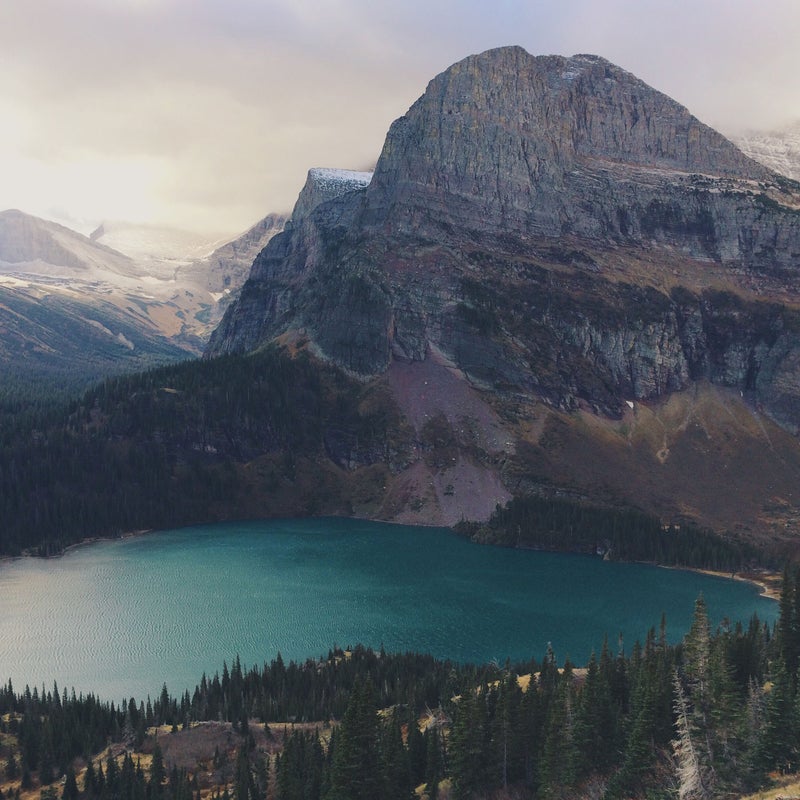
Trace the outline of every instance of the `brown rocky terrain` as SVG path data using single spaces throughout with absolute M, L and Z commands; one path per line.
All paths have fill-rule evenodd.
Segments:
M 418 453 L 408 464 L 391 467 L 390 503 L 370 512 L 387 518 L 439 522 L 465 515 L 485 516 L 510 493 L 553 493 L 601 503 L 632 505 L 672 520 L 690 518 L 714 527 L 785 538 L 796 534 L 800 492 L 800 364 L 799 351 L 800 185 L 757 163 L 678 104 L 599 56 L 535 57 L 518 48 L 502 48 L 465 59 L 432 80 L 423 96 L 391 127 L 371 182 L 318 200 L 312 173 L 285 233 L 275 238 L 256 260 L 242 294 L 213 336 L 206 355 L 247 351 L 273 340 L 301 342 L 301 348 L 367 382 L 384 385 L 415 437 Z M 426 451 L 426 431 L 438 442 Z

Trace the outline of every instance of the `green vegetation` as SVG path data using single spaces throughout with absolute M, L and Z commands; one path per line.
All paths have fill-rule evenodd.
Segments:
M 335 372 L 311 363 L 303 354 L 294 359 L 274 348 L 249 355 L 186 362 L 135 375 L 107 379 L 65 410 L 57 403 L 35 411 L 12 405 L 0 424 L 0 553 L 52 553 L 85 538 L 114 535 L 126 531 L 242 517 L 323 513 L 349 513 L 348 498 L 339 496 L 335 473 L 330 483 L 315 465 L 326 457 L 332 465 L 347 462 L 354 453 L 362 463 L 378 462 L 386 449 L 385 436 L 397 434 L 388 400 Z
M 728 572 L 738 571 L 764 558 L 749 544 L 721 538 L 712 532 L 688 524 L 680 526 L 663 526 L 658 518 L 634 510 L 601 508 L 559 498 L 515 497 L 503 508 L 498 507 L 487 523 L 461 522 L 456 527 L 457 532 L 479 542 L 505 546 L 604 554 L 615 560 L 651 562 L 664 565 L 702 568 Z
M 800 710 L 798 684 L 800 650 L 800 572 L 786 572 L 779 621 L 773 631 L 754 617 L 747 626 L 725 624 L 712 632 L 702 597 L 697 600 L 692 628 L 679 646 L 668 645 L 665 621 L 629 652 L 612 653 L 607 644 L 581 670 L 566 662 L 560 669 L 550 648 L 538 663 L 473 666 L 438 661 L 424 655 L 336 649 L 321 660 L 285 664 L 280 656 L 261 667 L 243 668 L 239 660 L 175 698 L 164 687 L 158 698 L 112 704 L 54 688 L 16 692 L 10 684 L 0 688 L 0 759 L 9 796 L 16 787 L 42 786 L 42 796 L 63 775 L 62 798 L 195 797 L 209 772 L 174 765 L 166 755 L 169 732 L 153 741 L 152 728 L 165 725 L 175 734 L 207 719 L 230 725 L 229 749 L 214 755 L 216 784 L 203 784 L 204 796 L 320 800 L 363 798 L 411 799 L 417 786 L 429 799 L 448 792 L 451 798 L 517 797 L 538 799 L 581 796 L 592 786 L 593 796 L 607 798 L 728 797 L 766 785 L 771 771 L 795 769 L 800 761 Z M 109 756 L 104 763 L 96 757 L 114 742 L 124 744 L 122 763 Z M 150 767 L 143 768 L 132 752 L 150 753 Z M 276 738 L 277 723 L 287 724 Z
M 384 386 L 359 383 L 301 353 L 293 358 L 281 349 L 269 348 L 252 354 L 176 364 L 140 374 L 107 379 L 75 400 L 53 397 L 34 403 L 0 394 L 0 553 L 53 554 L 80 540 L 138 530 L 231 519 L 297 515 L 348 514 L 380 503 L 390 470 L 403 468 L 413 458 L 414 438 Z M 457 530 L 478 541 L 508 546 L 609 554 L 609 558 L 734 571 L 758 560 L 754 548 L 688 525 L 664 528 L 656 517 L 631 510 L 593 508 L 571 499 L 518 497 L 486 523 L 462 523 Z M 426 462 L 434 469 L 450 464 L 457 452 L 452 430 L 443 416 L 430 419 L 421 432 Z

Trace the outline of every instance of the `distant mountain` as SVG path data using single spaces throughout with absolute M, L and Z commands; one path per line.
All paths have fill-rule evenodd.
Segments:
M 237 297 L 241 288 L 248 276 L 253 262 L 258 254 L 274 235 L 282 231 L 288 219 L 288 215 L 280 214 L 270 214 L 254 225 L 240 236 L 219 246 L 213 252 L 179 267 L 176 275 L 177 279 L 203 288 L 216 301 L 201 318 L 208 326 L 208 335 L 216 327 L 229 304 Z
M 226 237 L 209 236 L 163 226 L 133 224 L 121 221 L 105 221 L 92 232 L 89 238 L 93 241 L 113 248 L 140 262 L 152 262 L 169 264 L 173 262 L 184 263 L 206 257 L 215 249 L 226 241 Z
M 41 274 L 50 277 L 61 275 L 84 278 L 92 280 L 115 274 L 121 282 L 135 277 L 137 272 L 135 262 L 129 257 L 115 250 L 56 223 L 37 218 L 17 210 L 0 211 L 0 268 L 4 273 L 15 272 L 32 275 Z
M 238 239 L 226 243 L 216 256 L 215 243 L 197 236 L 167 229 L 113 223 L 99 228 L 89 238 L 55 223 L 12 210 L 0 212 L 0 359 L 9 375 L 50 377 L 80 386 L 85 381 L 124 371 L 128 372 L 198 354 L 226 306 L 220 301 L 238 291 L 258 250 L 280 226 L 280 217 L 271 216 Z M 107 245 L 107 241 L 128 249 L 126 254 Z
M 739 136 L 733 137 L 733 140 L 742 151 L 755 160 L 780 173 L 795 180 L 800 180 L 800 120 L 785 128 L 769 132 L 752 132 Z
M 73 289 L 63 285 L 49 286 L 41 282 L 9 281 L 0 276 L 0 362 L 4 376 L 3 392 L 13 391 L 9 381 L 26 389 L 38 385 L 60 391 L 77 392 L 93 381 L 122 372 L 132 372 L 191 357 L 192 351 L 173 342 L 154 328 L 145 308 L 133 305 L 122 311 L 118 304 L 87 293 L 79 284 Z

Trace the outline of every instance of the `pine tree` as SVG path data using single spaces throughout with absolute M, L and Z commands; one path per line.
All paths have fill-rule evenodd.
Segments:
M 378 745 L 378 727 L 377 710 L 372 683 L 368 678 L 366 682 L 358 681 L 354 687 L 351 698 L 337 733 L 333 755 L 327 800 L 369 800 L 379 796 L 380 784 Z
M 745 714 L 743 719 L 744 729 L 744 742 L 743 777 L 744 787 L 748 790 L 755 790 L 761 783 L 764 773 L 759 762 L 759 749 L 763 732 L 766 710 L 766 704 L 764 690 L 755 678 L 751 678 L 749 683 Z
M 525 775 L 525 738 L 523 730 L 522 705 L 522 693 L 515 674 L 507 672 L 492 693 L 494 704 L 493 718 L 490 727 L 492 746 L 493 771 L 500 786 L 507 789 L 508 785 L 524 779 Z
M 77 800 L 79 796 L 79 792 L 75 774 L 73 767 L 70 765 L 67 770 L 63 791 L 61 796 L 63 800 Z
M 416 787 L 425 781 L 426 771 L 426 761 L 427 745 L 425 736 L 420 729 L 415 713 L 410 713 L 407 724 L 407 747 L 410 773 L 412 786 Z
M 465 689 L 459 698 L 455 710 L 449 745 L 450 772 L 452 780 L 452 795 L 455 800 L 461 800 L 481 791 L 488 782 L 487 766 L 486 727 L 484 692 L 478 698 L 473 690 Z
M 99 792 L 97 784 L 97 779 L 92 759 L 89 757 L 84 775 L 83 790 L 84 795 L 88 798 L 94 798 L 99 795 Z
M 438 730 L 435 726 L 431 726 L 425 731 L 426 747 L 426 760 L 425 781 L 426 785 L 425 789 L 428 796 L 429 800 L 434 800 L 438 797 L 439 783 L 442 777 L 443 768 L 440 738 Z
M 563 787 L 572 786 L 576 780 L 575 765 L 578 760 L 576 751 L 575 730 L 575 691 L 572 667 L 567 661 L 564 667 L 555 697 L 549 706 L 544 738 L 544 743 L 539 764 L 540 793 L 545 797 L 550 796 Z
M 679 786 L 678 792 L 679 800 L 703 800 L 712 796 L 712 782 L 707 767 L 705 755 L 699 748 L 700 735 L 694 724 L 693 715 L 686 692 L 676 670 L 673 683 L 674 689 L 677 738 L 673 741 L 673 749 L 677 764 L 677 774 Z
M 407 751 L 403 743 L 400 721 L 395 710 L 384 726 L 381 738 L 381 769 L 383 786 L 382 797 L 386 800 L 411 800 L 412 794 L 411 776 Z
M 779 602 L 779 618 L 776 628 L 777 643 L 785 674 L 791 676 L 794 682 L 800 657 L 800 636 L 797 631 L 800 624 L 798 617 L 798 600 L 797 571 L 792 571 L 788 565 L 784 571 Z
M 798 762 L 797 716 L 795 712 L 795 700 L 792 678 L 787 674 L 782 662 L 778 662 L 774 667 L 772 686 L 767 697 L 761 738 L 757 748 L 756 765 L 762 774 L 775 769 L 791 771 Z
M 234 792 L 235 800 L 258 800 L 258 795 L 252 770 L 249 757 L 249 753 L 246 747 L 240 747 L 238 752 L 234 780 L 235 787 Z
M 678 766 L 679 794 L 681 799 L 693 800 L 710 796 L 714 791 L 717 781 L 715 769 L 715 755 L 716 733 L 712 712 L 713 707 L 711 637 L 706 605 L 702 595 L 696 601 L 692 626 L 684 639 L 683 650 L 682 678 L 676 669 L 673 676 L 673 696 L 676 721 L 677 738 L 672 743 Z M 717 666 L 717 679 L 720 685 L 727 685 L 721 673 L 725 670 L 724 658 L 720 655 Z
M 162 752 L 158 741 L 156 740 L 153 751 L 151 764 L 149 772 L 150 790 L 151 796 L 153 800 L 157 800 L 163 796 L 163 783 L 166 777 L 166 771 L 164 765 Z

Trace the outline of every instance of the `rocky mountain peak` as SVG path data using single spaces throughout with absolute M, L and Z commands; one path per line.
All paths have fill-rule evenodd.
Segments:
M 769 403 L 784 423 L 795 417 L 795 393 L 783 391 L 796 373 L 777 331 L 790 325 L 762 305 L 738 313 L 731 298 L 700 299 L 712 286 L 751 300 L 798 301 L 795 278 L 800 267 L 800 187 L 755 162 L 673 100 L 598 55 L 532 56 L 520 47 L 506 47 L 467 57 L 435 77 L 406 114 L 391 125 L 374 175 L 311 170 L 288 227 L 259 254 L 238 302 L 230 308 L 210 342 L 209 355 L 250 349 L 292 333 L 318 355 L 364 378 L 384 373 L 394 362 L 423 362 L 434 350 L 484 390 L 535 392 L 566 410 L 585 402 L 602 413 L 620 415 L 627 398 L 656 398 L 708 378 L 742 390 L 782 386 Z M 713 318 L 755 314 L 748 344 L 729 342 Z
M 506 494 L 556 494 L 601 502 L 630 503 L 668 518 L 689 516 L 713 525 L 738 524 L 727 510 L 765 531 L 800 519 L 798 472 L 800 423 L 800 185 L 753 161 L 675 101 L 597 55 L 533 56 L 517 46 L 470 56 L 436 76 L 406 114 L 391 125 L 373 176 L 350 181 L 312 170 L 286 229 L 262 249 L 240 294 L 211 338 L 207 355 L 252 351 L 276 341 L 349 373 L 395 408 L 383 447 L 367 452 L 340 422 L 324 441 L 328 458 L 348 472 L 382 463 L 391 475 L 379 514 L 404 521 L 450 522 L 467 497 L 475 500 L 469 514 L 487 515 Z M 769 511 L 763 487 L 753 492 L 752 471 L 769 475 Z M 389 432 L 401 426 L 410 450 Z M 765 417 L 776 432 L 764 434 Z M 701 488 L 698 475 L 713 476 Z
M 402 219 L 413 227 L 418 223 L 415 207 L 449 224 L 484 220 L 484 227 L 556 236 L 571 232 L 584 234 L 609 233 L 598 229 L 595 210 L 590 220 L 575 207 L 575 201 L 619 181 L 622 173 L 628 183 L 665 184 L 693 175 L 749 181 L 768 181 L 771 172 L 742 154 L 731 142 L 693 117 L 686 108 L 619 67 L 596 55 L 532 56 L 520 47 L 505 47 L 470 56 L 432 79 L 423 96 L 391 127 L 368 192 L 368 221 L 376 223 Z
M 308 172 L 307 179 L 298 197 L 292 215 L 293 221 L 307 216 L 319 204 L 338 197 L 349 192 L 364 188 L 370 183 L 373 173 L 331 168 L 311 168 Z

